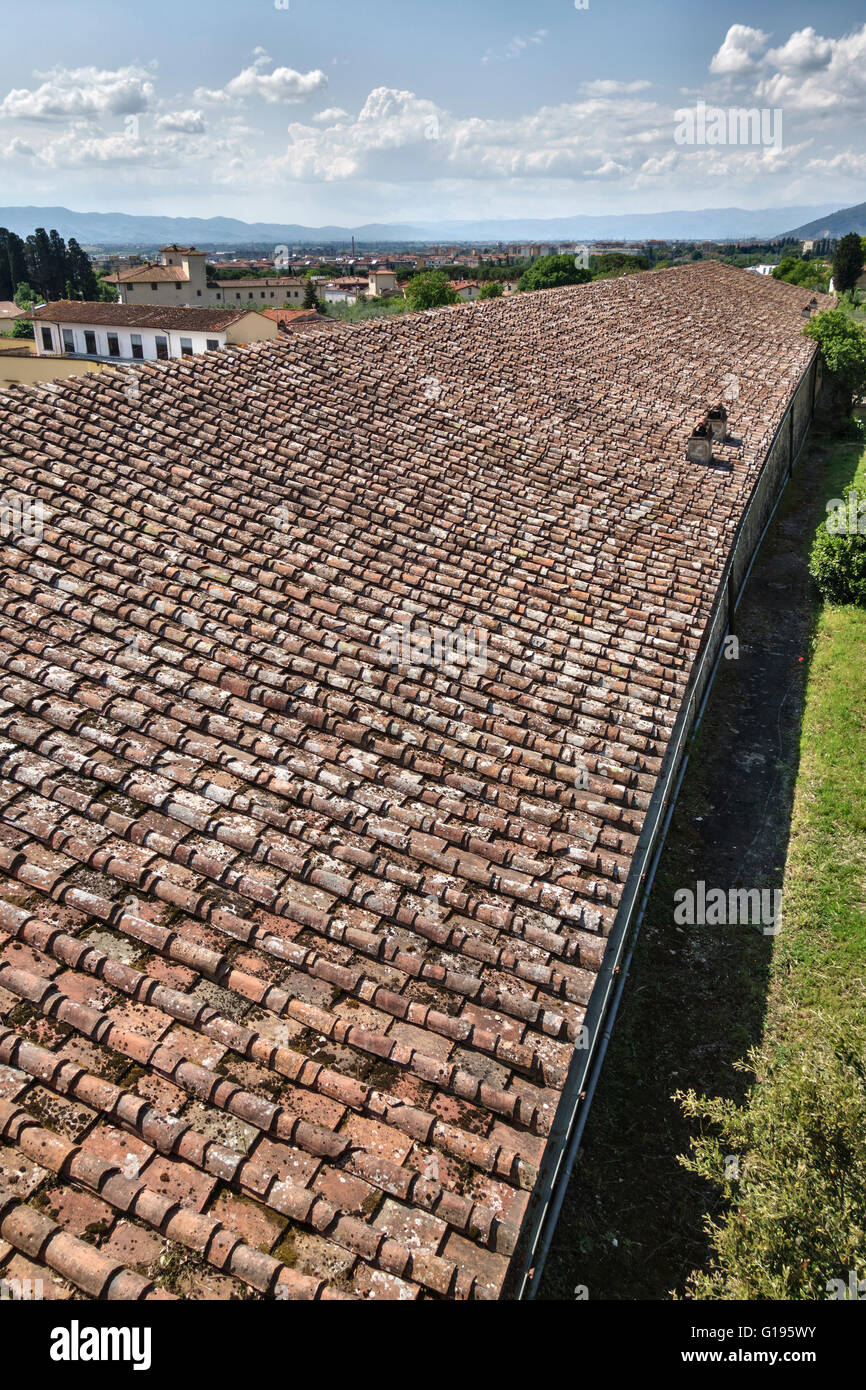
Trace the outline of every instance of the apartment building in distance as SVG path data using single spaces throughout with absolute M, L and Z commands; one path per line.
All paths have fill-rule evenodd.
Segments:
M 60 301 L 42 306 L 32 314 L 37 355 L 41 357 L 82 357 L 110 362 L 167 360 L 221 349 L 227 346 L 277 338 L 279 330 L 275 322 L 260 313 L 247 310 L 155 306 L 145 307 L 98 302 Z

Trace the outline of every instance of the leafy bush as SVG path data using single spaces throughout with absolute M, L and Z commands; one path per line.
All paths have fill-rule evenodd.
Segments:
M 564 253 L 539 257 L 521 277 L 518 283 L 518 290 L 522 291 L 570 285 L 584 284 L 593 278 L 589 270 L 575 265 L 575 257 Z
M 34 330 L 32 322 L 26 319 L 17 319 L 13 321 L 9 336 L 15 338 L 34 338 Z
M 484 300 L 503 296 L 503 287 L 500 281 L 489 280 L 485 283 L 480 290 L 478 298 Z
M 834 604 L 854 603 L 866 607 L 866 533 L 858 527 L 866 524 L 866 501 L 859 498 L 856 488 L 850 487 L 845 492 L 844 509 L 838 509 L 842 515 L 832 513 L 819 525 L 809 558 L 809 571 L 825 601 Z
M 405 289 L 405 294 L 410 308 L 415 311 L 457 303 L 458 296 L 451 286 L 447 277 L 441 270 L 416 274 L 408 283 Z
M 804 326 L 803 333 L 817 342 L 830 376 L 830 385 L 840 404 L 845 415 L 850 414 L 854 406 L 866 397 L 866 332 L 850 318 L 843 308 L 816 313 Z
M 676 1096 L 688 1116 L 709 1122 L 716 1132 L 692 1140 L 692 1156 L 679 1159 L 684 1167 L 718 1187 L 726 1200 L 722 1214 L 705 1222 L 715 1250 L 708 1269 L 692 1273 L 688 1293 L 698 1299 L 822 1300 L 835 1295 L 831 1281 L 866 1277 L 866 1076 L 862 1049 L 843 1033 L 826 1025 L 799 1043 L 797 1054 L 754 1049 L 748 1060 L 757 1080 L 744 1104 L 680 1093 Z

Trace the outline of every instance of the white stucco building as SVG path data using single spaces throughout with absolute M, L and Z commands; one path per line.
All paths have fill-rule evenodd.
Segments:
M 141 307 L 98 302 L 60 301 L 42 306 L 32 314 L 37 355 L 102 359 L 107 362 L 167 360 L 221 349 L 229 345 L 277 338 L 278 325 L 261 313 L 245 310 L 174 307 Z

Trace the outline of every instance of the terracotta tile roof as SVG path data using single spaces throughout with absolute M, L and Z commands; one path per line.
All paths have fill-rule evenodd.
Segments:
M 27 316 L 35 320 L 59 323 L 95 324 L 110 327 L 139 327 L 199 331 L 218 331 L 241 319 L 250 311 L 245 308 L 168 307 L 85 301 L 56 301 L 46 305 Z
M 174 267 L 158 265 L 147 265 L 120 271 L 104 277 L 105 282 L 111 284 L 145 282 L 161 282 L 186 283 L 190 280 L 188 274 L 180 267 Z
M 202 1287 L 215 1297 L 492 1299 L 501 1291 L 653 787 L 738 518 L 789 398 L 815 350 L 800 332 L 807 292 L 708 262 L 683 268 L 300 335 L 219 354 L 3 393 L 2 486 L 42 501 L 42 528 L 3 543 L 0 652 L 0 1276 L 28 1261 L 62 1295 L 145 1298 Z M 685 441 L 735 373 L 727 470 L 689 463 Z M 427 664 L 422 638 L 468 628 L 487 653 L 478 663 Z M 158 1256 L 183 1254 L 191 1283 L 166 1286 Z M 405 623 L 416 648 L 385 652 L 381 638 Z
M 261 312 L 264 316 L 273 320 L 282 328 L 296 328 L 312 326 L 332 326 L 336 321 L 319 313 L 314 309 L 308 309 L 265 308 Z

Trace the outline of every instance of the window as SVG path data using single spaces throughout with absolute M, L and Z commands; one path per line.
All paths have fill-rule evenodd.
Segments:
M 241 297 L 240 293 L 236 293 L 236 300 L 239 301 L 240 301 Z
M 265 299 L 266 296 L 265 291 L 261 291 L 261 299 Z
M 143 359 L 144 354 L 143 352 L 142 339 L 140 334 L 131 334 L 131 354 L 134 359 Z
M 97 351 L 96 335 L 94 331 L 85 330 L 84 334 L 85 344 L 85 353 L 92 355 L 96 355 Z
M 202 293 L 201 289 L 198 289 L 196 292 L 198 297 L 201 297 Z
M 181 355 L 185 357 L 193 354 L 192 340 L 187 337 L 181 337 L 180 340 Z
M 72 330 L 64 328 L 62 331 L 63 345 L 64 352 L 69 353 L 74 353 L 75 349 L 74 334 Z
M 156 356 L 158 360 L 167 360 L 169 356 L 168 341 L 164 335 L 157 334 L 155 338 L 155 344 Z
M 109 332 L 107 335 L 108 355 L 115 357 L 120 357 L 119 339 L 116 333 Z
M 220 346 L 219 339 L 209 338 L 206 341 L 207 351 L 217 350 Z
M 53 351 L 53 339 L 51 329 L 48 327 L 43 325 L 41 328 L 42 346 L 47 351 Z
M 151 282 L 150 287 L 150 288 L 152 292 L 156 292 L 158 288 L 157 284 Z
M 274 291 L 271 291 L 270 294 L 270 298 L 273 299 L 274 299 L 275 295 Z
M 177 291 L 180 291 L 181 287 L 181 286 L 180 282 L 176 282 L 175 287 Z

